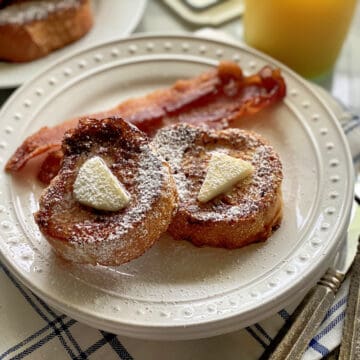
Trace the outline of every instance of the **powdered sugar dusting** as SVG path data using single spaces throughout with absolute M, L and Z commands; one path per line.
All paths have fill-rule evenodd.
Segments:
M 74 225 L 75 230 L 71 239 L 70 242 L 79 244 L 84 243 L 91 243 L 105 241 L 109 241 L 111 242 L 121 237 L 140 222 L 145 217 L 147 212 L 152 208 L 152 204 L 159 195 L 161 190 L 161 185 L 165 177 L 165 169 L 158 157 L 151 151 L 148 145 L 143 145 L 141 148 L 142 153 L 141 153 L 138 166 L 138 173 L 135 179 L 136 184 L 135 185 L 137 196 L 130 203 L 124 214 L 121 218 L 121 221 L 117 222 L 110 234 L 103 234 L 107 237 L 102 238 L 102 234 L 97 233 L 95 238 L 91 233 L 80 231 L 81 236 L 79 236 L 79 229 L 83 230 L 84 224 Z M 89 220 L 89 225 L 93 226 L 93 222 Z M 101 250 L 106 250 L 106 247 L 102 247 Z M 128 243 L 123 245 L 127 247 Z
M 219 132 L 195 128 L 185 125 L 179 125 L 160 130 L 154 140 L 154 142 L 162 156 L 168 160 L 173 170 L 177 186 L 179 190 L 180 206 L 190 212 L 193 218 L 204 221 L 216 221 L 229 220 L 241 217 L 248 217 L 260 210 L 264 206 L 264 202 L 270 203 L 275 199 L 282 180 L 282 168 L 278 156 L 270 145 L 257 134 L 239 129 L 229 129 Z M 254 169 L 252 175 L 242 180 L 228 192 L 206 203 L 202 204 L 196 199 L 206 175 L 208 164 L 212 154 L 218 152 L 240 158 L 251 163 Z
M 81 0 L 39 0 L 37 1 L 29 1 L 22 3 L 10 5 L 1 10 L 0 11 L 0 25 L 7 24 L 14 24 L 21 25 L 29 22 L 41 20 L 47 18 L 51 13 L 68 9 L 80 6 Z
M 165 161 L 168 161 L 171 167 L 178 191 L 180 199 L 185 199 L 189 193 L 188 184 L 185 176 L 182 170 L 182 160 L 185 152 L 194 141 L 197 134 L 197 129 L 189 126 L 179 126 L 177 127 L 170 127 L 163 131 L 159 131 L 153 141 L 154 146 L 157 148 L 158 153 L 162 156 Z
M 84 119 L 80 121 L 78 127 L 69 131 L 63 139 L 62 147 L 64 157 L 60 171 L 40 197 L 39 210 L 35 215 L 35 219 L 42 232 L 63 257 L 74 262 L 111 265 L 124 263 L 142 255 L 167 229 L 177 202 L 176 188 L 168 167 L 157 153 L 145 135 L 136 128 L 120 118 L 114 117 L 100 120 L 92 119 Z M 131 199 L 127 206 L 117 211 L 106 211 L 97 209 L 79 202 L 74 195 L 74 187 L 79 171 L 84 163 L 95 156 L 101 158 L 105 165 L 129 193 Z
M 199 219 L 206 220 L 222 220 L 225 218 L 232 218 L 247 217 L 257 212 L 264 206 L 263 202 L 266 196 L 270 194 L 266 201 L 273 201 L 273 196 L 277 195 L 277 189 L 280 183 L 281 176 L 275 167 L 278 167 L 277 162 L 281 166 L 277 161 L 273 162 L 269 157 L 269 150 L 273 150 L 267 145 L 259 145 L 255 150 L 251 162 L 255 170 L 252 175 L 240 182 L 236 188 L 225 195 L 225 201 L 218 199 L 214 201 L 214 204 L 210 205 L 210 211 L 204 211 L 204 209 L 199 208 L 193 211 L 198 212 L 195 216 Z M 237 203 L 232 203 L 232 198 L 238 197 Z M 241 197 L 236 196 L 241 193 Z

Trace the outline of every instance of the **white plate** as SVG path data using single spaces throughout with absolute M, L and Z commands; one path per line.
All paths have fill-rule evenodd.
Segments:
M 94 45 L 127 36 L 133 31 L 139 22 L 145 9 L 146 0 L 108 0 L 104 1 L 100 0 L 92 0 L 92 6 L 94 17 L 94 25 L 90 32 L 83 38 L 38 60 L 25 63 L 17 63 L 0 62 L 0 88 L 9 88 L 16 87 L 29 80 L 37 73 L 41 71 L 55 61 L 75 51 L 77 52 Z
M 342 132 L 333 114 L 306 82 L 280 64 L 253 50 L 215 41 L 191 37 L 152 36 L 131 38 L 101 45 L 60 61 L 14 93 L 2 110 L 0 130 L 0 156 L 2 163 L 6 161 L 24 137 L 45 125 L 51 125 L 73 116 L 111 107 L 124 99 L 172 84 L 177 79 L 196 75 L 214 65 L 221 59 L 232 59 L 240 64 L 247 73 L 254 72 L 269 63 L 281 67 L 288 87 L 288 94 L 284 102 L 252 118 L 244 119 L 240 125 L 257 131 L 267 137 L 280 154 L 284 168 L 284 219 L 281 227 L 266 243 L 253 245 L 237 250 L 197 248 L 186 242 L 176 242 L 164 237 L 142 257 L 121 267 L 80 266 L 65 264 L 57 259 L 35 225 L 32 214 L 36 210 L 40 187 L 29 181 L 25 173 L 19 180 L 2 173 L 0 181 L 2 195 L 0 199 L 0 249 L 1 259 L 21 281 L 47 302 L 69 315 L 92 326 L 112 332 L 140 338 L 163 339 L 187 339 L 214 335 L 238 329 L 267 317 L 304 294 L 324 272 L 337 251 L 340 237 L 348 225 L 353 191 L 353 182 L 351 158 Z

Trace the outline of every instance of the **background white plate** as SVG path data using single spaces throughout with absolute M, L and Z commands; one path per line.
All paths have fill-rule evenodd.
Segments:
M 90 32 L 83 38 L 67 46 L 52 53 L 45 57 L 31 62 L 15 64 L 17 63 L 0 62 L 0 88 L 7 88 L 16 87 L 27 81 L 40 71 L 49 66 L 52 62 L 57 61 L 71 52 L 84 50 L 86 48 L 104 42 L 127 36 L 133 31 L 139 22 L 145 9 L 146 0 L 92 0 L 92 6 L 94 17 L 94 25 Z
M 64 59 L 15 92 L 1 112 L 0 139 L 0 161 L 5 162 L 24 137 L 45 125 L 51 125 L 73 116 L 111 107 L 124 99 L 172 84 L 177 79 L 196 75 L 214 65 L 221 59 L 231 59 L 238 62 L 247 73 L 254 72 L 269 63 L 281 67 L 288 87 L 288 94 L 284 102 L 256 116 L 241 121 L 240 126 L 255 130 L 267 137 L 280 154 L 284 168 L 284 219 L 281 227 L 266 243 L 253 245 L 237 250 L 197 248 L 186 242 L 176 242 L 164 237 L 141 258 L 119 267 L 100 267 L 69 265 L 56 258 L 46 241 L 40 234 L 32 218 L 41 188 L 29 180 L 26 173 L 15 180 L 3 172 L 0 179 L 1 198 L 0 203 L 0 254 L 3 261 L 19 279 L 47 302 L 76 319 L 95 327 L 130 336 L 155 339 L 186 339 L 216 335 L 255 323 L 301 297 L 325 271 L 340 244 L 340 238 L 348 224 L 353 192 L 352 163 L 344 137 L 338 124 L 331 112 L 305 81 L 280 64 L 253 50 L 215 41 L 183 36 L 133 37 L 101 45 Z

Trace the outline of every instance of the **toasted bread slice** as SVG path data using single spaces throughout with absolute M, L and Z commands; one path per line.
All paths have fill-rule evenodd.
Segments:
M 253 132 L 237 129 L 230 129 L 219 131 L 203 129 L 184 124 L 180 124 L 160 130 L 152 142 L 158 151 L 171 166 L 179 194 L 179 208 L 167 231 L 175 238 L 187 240 L 199 246 L 205 245 L 217 247 L 232 248 L 238 248 L 251 243 L 266 240 L 280 224 L 282 213 L 282 196 L 281 192 L 282 172 L 282 166 L 279 157 L 271 146 L 259 135 Z M 241 181 L 229 191 L 205 203 L 200 203 L 197 198 L 207 172 L 209 160 L 215 151 L 250 162 L 254 170 L 252 174 Z
M 15 62 L 23 62 L 30 61 L 45 56 L 51 52 L 77 40 L 83 36 L 91 29 L 93 22 L 93 18 L 89 0 L 31 0 L 25 1 L 19 1 L 6 3 L 4 8 L 0 10 L 0 59 Z
M 132 125 L 119 118 L 109 118 L 103 120 L 87 119 L 81 120 L 77 128 L 69 131 L 65 135 L 62 146 L 64 157 L 61 170 L 41 196 L 39 203 L 39 210 L 35 215 L 35 219 L 41 231 L 60 256 L 73 262 L 109 265 L 118 265 L 129 261 L 143 254 L 159 237 L 167 229 L 177 204 L 177 194 L 176 187 L 168 166 L 154 150 L 143 133 Z M 128 206 L 119 211 L 102 211 L 80 204 L 76 199 L 73 189 L 80 167 L 89 159 L 96 156 L 101 158 L 131 196 L 131 200 Z

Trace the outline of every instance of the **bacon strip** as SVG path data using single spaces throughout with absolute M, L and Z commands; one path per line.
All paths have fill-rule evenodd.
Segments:
M 161 127 L 178 122 L 184 122 L 196 125 L 203 124 L 213 127 L 225 127 L 230 126 L 231 122 L 247 114 L 253 114 L 268 106 L 281 100 L 286 94 L 286 86 L 279 69 L 272 69 L 266 66 L 256 74 L 251 76 L 244 76 L 241 69 L 237 64 L 229 62 L 222 62 L 217 68 L 190 79 L 177 81 L 172 87 L 155 91 L 143 97 L 127 100 L 111 110 L 87 116 L 99 119 L 111 116 L 119 116 L 134 124 L 151 136 Z M 74 118 L 52 128 L 43 127 L 36 133 L 28 137 L 10 158 L 5 167 L 6 171 L 14 173 L 22 169 L 29 160 L 34 157 L 51 150 L 58 151 L 65 131 L 76 126 L 80 118 Z M 62 157 L 58 153 L 50 159 L 52 171 L 56 173 L 55 158 L 60 162 Z

